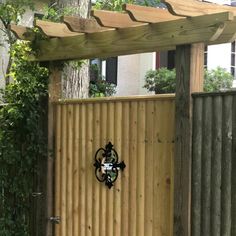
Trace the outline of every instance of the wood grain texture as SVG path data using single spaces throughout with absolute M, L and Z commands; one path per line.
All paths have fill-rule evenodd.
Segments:
M 195 78 L 191 80 L 190 81 L 190 85 L 191 93 L 195 92 L 199 92 L 203 91 L 204 72 L 204 56 L 205 46 L 203 43 L 200 43 L 196 44 L 192 44 L 191 47 L 191 56 L 190 61 L 192 62 L 190 66 L 190 78 Z
M 111 11 L 98 10 L 95 10 L 91 11 L 91 16 L 93 16 L 101 26 L 105 27 L 122 28 L 126 28 L 135 26 L 146 25 L 145 23 L 141 23 L 134 21 L 130 18 L 129 14 L 115 12 Z
M 194 95 L 193 120 L 193 131 L 192 182 L 192 217 L 191 221 L 192 227 L 192 235 L 231 236 L 235 235 L 235 207 L 236 203 L 234 198 L 235 174 L 234 176 L 235 166 L 234 160 L 235 146 L 235 99 L 236 95 L 235 92 L 231 93 L 226 92 L 224 93 L 216 93 L 200 95 Z
M 222 201 L 221 209 L 222 213 L 221 214 L 221 234 L 219 235 L 230 235 L 231 227 L 231 187 L 232 165 L 232 122 L 233 124 L 232 115 L 233 110 L 232 112 L 233 97 L 230 95 L 224 97 L 222 106 L 223 106 L 222 110 L 222 114 L 224 114 L 222 120 L 222 153 L 222 161 L 221 168 L 222 166 L 221 194 L 221 203 Z
M 124 10 L 130 15 L 131 19 L 136 21 L 143 22 L 152 23 L 168 21 L 179 19 L 183 18 L 182 17 L 176 16 L 171 14 L 165 9 L 150 7 L 136 5 L 130 4 L 124 4 L 123 7 Z
M 174 189 L 174 236 L 188 236 L 190 233 L 190 193 L 191 159 L 191 117 L 190 110 L 191 112 L 190 87 L 190 79 L 191 47 L 190 45 L 184 45 L 182 46 L 178 46 L 176 52 L 176 56 L 178 59 L 176 65 L 176 100 L 175 123 L 175 136 L 176 134 L 175 143 L 175 151 L 174 174 L 174 182 L 175 180 Z
M 69 28 L 65 25 L 67 24 L 51 22 L 47 21 L 39 20 L 35 20 L 34 22 L 34 26 L 38 27 L 46 36 L 51 37 L 60 37 L 58 38 L 64 37 L 68 37 L 82 35 L 79 33 L 73 32 L 69 30 Z
M 202 127 L 202 112 L 203 102 L 201 98 L 194 100 L 193 113 L 194 114 L 193 119 L 193 128 L 195 132 L 193 134 L 192 147 L 193 145 L 192 152 L 192 156 L 193 154 L 192 161 L 192 191 L 191 212 L 191 219 L 194 223 L 191 228 L 191 235 L 194 236 L 201 236 L 201 204 L 202 200 L 201 197 L 201 193 L 202 181 L 204 181 L 202 178 L 202 129 L 198 129 L 199 126 Z
M 210 235 L 211 225 L 210 219 L 211 219 L 210 215 L 211 201 L 211 173 L 212 139 L 212 119 L 213 121 L 212 112 L 212 97 L 209 96 L 204 99 L 203 104 L 203 112 L 202 116 L 203 122 L 202 124 L 204 128 L 200 128 L 200 126 L 197 127 L 197 123 L 195 127 L 201 130 L 202 130 L 202 144 L 204 144 L 202 147 L 202 184 L 202 193 L 201 191 L 202 204 L 201 209 L 202 207 L 201 214 L 201 234 L 204 235 Z M 195 223 L 192 219 L 192 228 Z M 192 131 L 195 132 L 195 130 Z
M 216 4 L 214 3 L 205 2 L 194 0 L 187 0 L 189 1 L 181 0 L 176 1 L 174 0 L 164 0 L 161 2 L 164 2 L 167 6 L 171 14 L 179 16 L 196 16 L 208 14 L 217 13 L 227 11 L 231 12 L 235 15 L 236 14 L 236 10 L 234 7 Z
M 20 25 L 11 24 L 10 26 L 10 30 L 13 32 L 17 39 L 29 41 L 33 41 L 35 37 L 34 33 L 33 33 L 31 28 L 22 26 Z
M 107 31 L 110 29 L 107 27 L 103 27 L 98 24 L 96 20 L 92 18 L 90 19 L 86 19 L 78 17 L 72 16 L 64 16 L 63 19 L 64 22 L 68 27 L 71 31 L 83 33 L 91 33 L 98 32 Z M 114 28 L 110 28 L 111 31 Z
M 31 57 L 31 60 L 37 60 L 42 61 L 53 60 L 80 59 L 89 58 L 104 57 L 142 52 L 154 51 L 162 50 L 173 47 L 176 45 L 201 42 L 208 42 L 212 40 L 216 40 L 219 35 L 222 31 L 222 23 L 233 19 L 231 14 L 226 12 L 217 14 L 193 17 L 190 19 L 182 19 L 166 22 L 154 23 L 150 25 L 145 25 L 104 32 L 95 33 L 71 37 L 57 38 L 39 41 L 37 45 L 39 50 L 37 55 Z
M 58 115 L 57 126 L 60 139 L 56 138 L 56 162 L 57 170 L 56 186 L 60 186 L 60 192 L 57 191 L 57 198 L 56 211 L 61 213 L 62 221 L 56 232 L 56 236 L 67 236 L 71 231 L 73 236 L 85 235 L 96 236 L 121 236 L 129 234 L 131 236 L 161 236 L 165 235 L 172 236 L 171 230 L 172 226 L 173 185 L 171 164 L 173 156 L 174 122 L 174 101 L 173 96 L 160 97 L 156 96 L 149 100 L 137 98 L 109 102 L 105 99 L 96 103 L 56 103 Z M 112 189 L 108 190 L 104 183 L 99 183 L 95 177 L 93 164 L 95 151 L 109 141 L 113 142 L 114 146 L 118 153 L 120 160 L 125 160 L 126 168 L 119 176 Z M 146 226 L 148 220 L 148 225 L 151 229 Z
M 236 16 L 234 16 L 234 20 L 226 23 L 224 27 L 223 33 L 218 37 L 216 41 L 213 42 L 209 42 L 209 44 L 219 44 L 227 42 L 231 42 L 235 40 L 236 36 L 235 27 L 236 29 Z
M 175 122 L 176 141 L 175 150 L 174 173 L 174 178 L 175 182 L 174 189 L 174 235 L 179 236 L 188 236 L 190 233 L 190 218 L 191 184 L 191 165 L 192 143 L 192 106 L 191 93 L 194 91 L 202 91 L 203 87 L 203 67 L 204 57 L 203 59 L 204 48 L 202 44 L 196 44 L 192 45 L 188 45 L 178 46 L 176 52 L 176 58 L 178 58 L 176 65 L 176 72 L 177 76 L 176 85 L 176 105 Z M 200 212 L 193 212 L 194 218 L 195 216 L 200 220 Z M 194 202 L 199 205 L 198 199 Z M 199 185 L 199 178 L 195 181 L 198 181 L 197 186 Z M 199 230 L 193 228 L 194 231 Z

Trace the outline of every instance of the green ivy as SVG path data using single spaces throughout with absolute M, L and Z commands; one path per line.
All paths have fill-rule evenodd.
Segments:
M 47 92 L 48 70 L 39 66 L 37 63 L 28 62 L 26 59 L 29 48 L 26 43 L 15 43 L 11 48 L 11 57 L 13 61 L 10 72 L 11 78 L 15 81 L 6 87 L 3 95 L 4 101 L 9 105 L 3 106 L 0 110 L 0 185 L 0 236 L 30 236 L 30 231 L 32 202 L 32 194 L 34 186 L 34 179 L 37 174 L 37 160 L 46 156 L 45 144 L 45 140 L 42 129 L 42 117 L 46 114 L 42 104 L 47 96 Z

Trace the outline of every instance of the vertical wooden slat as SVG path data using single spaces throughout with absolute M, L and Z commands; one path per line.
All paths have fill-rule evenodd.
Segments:
M 85 194 L 86 190 L 86 145 L 86 128 L 87 124 L 86 111 L 86 106 L 87 105 L 83 104 L 79 106 L 81 106 L 80 112 L 81 110 L 81 119 L 80 142 L 80 149 L 81 149 L 80 153 L 81 157 L 80 162 L 80 176 L 79 174 L 80 182 L 79 187 L 80 193 L 79 197 L 80 201 L 79 203 L 80 215 L 79 220 L 80 218 L 80 234 L 78 235 L 86 235 L 85 231 L 86 227 L 86 198 Z
M 121 210 L 122 212 L 121 205 L 121 175 L 124 174 L 120 172 L 118 178 L 116 181 L 114 188 L 114 197 L 113 201 L 114 209 L 114 217 L 113 215 L 114 221 L 113 236 L 122 236 L 121 233 Z M 114 127 L 114 145 L 119 157 L 119 161 L 120 161 L 124 158 L 121 155 L 121 145 L 122 125 L 122 104 L 121 102 L 117 102 L 113 105 L 115 105 Z
M 129 161 L 129 149 L 131 144 L 130 139 L 130 102 L 125 102 L 123 103 L 122 124 L 122 149 L 121 156 L 124 161 L 125 161 L 126 167 L 121 177 L 122 183 L 122 187 L 121 192 L 122 196 L 121 205 L 122 210 L 121 213 L 121 234 L 122 236 L 127 234 L 128 231 L 129 233 L 129 222 L 128 220 L 130 215 L 129 206 L 129 178 L 130 174 L 129 169 L 130 162 Z
M 153 235 L 158 235 L 162 232 L 165 232 L 162 222 L 166 220 L 165 216 L 168 209 L 163 210 L 166 206 L 165 202 L 167 199 L 161 202 L 163 196 L 165 196 L 165 180 L 162 182 L 163 181 L 162 177 L 165 178 L 165 176 L 161 176 L 165 173 L 165 169 L 163 165 L 163 150 L 165 143 L 164 137 L 163 135 L 163 131 L 165 124 L 162 113 L 164 108 L 162 102 L 157 101 L 154 105 L 154 113 L 153 136 L 153 169 L 154 167 L 153 174 L 153 229 Z M 167 159 L 165 155 L 164 158 Z M 151 114 L 146 114 L 149 115 Z
M 55 176 L 55 215 L 57 216 L 61 216 L 61 187 L 62 175 L 61 177 L 62 171 L 61 164 L 62 164 L 61 145 L 61 134 L 62 123 L 61 116 L 61 105 L 57 105 L 56 110 L 56 151 Z M 56 225 L 55 228 L 55 235 L 61 236 L 61 225 Z
M 197 98 L 194 100 L 193 111 L 193 138 L 192 142 L 193 146 L 192 153 L 192 224 L 191 235 L 194 236 L 201 236 L 201 201 L 202 171 L 202 158 L 201 160 L 202 152 L 202 129 L 199 127 L 202 127 L 202 108 L 203 104 L 202 103 L 203 99 L 201 98 Z
M 170 120 L 168 120 L 168 124 L 167 124 L 169 136 L 169 141 L 171 145 L 169 146 L 170 145 L 167 146 L 168 152 L 170 159 L 170 164 L 169 168 L 170 172 L 170 185 L 169 190 L 170 188 L 169 195 L 170 207 L 169 218 L 170 226 L 169 231 L 169 235 L 172 236 L 173 236 L 174 228 L 174 184 L 174 165 L 175 141 L 174 130 L 175 111 L 175 101 L 172 101 L 170 105 L 170 108 L 168 112 L 168 117 L 170 117 Z
M 67 156 L 65 157 L 67 162 L 67 192 L 66 190 L 67 198 L 67 214 L 66 218 L 67 224 L 67 233 L 68 235 L 72 235 L 73 223 L 72 213 L 73 205 L 73 192 L 72 188 L 73 184 L 73 132 L 74 134 L 73 129 L 73 105 L 69 105 L 67 111 L 67 131 L 68 129 L 67 138 Z
M 145 133 L 146 113 L 146 109 L 145 102 L 139 102 L 138 105 L 138 121 L 137 119 L 138 124 L 137 145 L 137 195 L 136 200 L 137 198 L 136 208 L 137 206 L 137 236 L 141 236 L 145 235 L 144 223 L 145 221 L 144 217 L 145 203 Z
M 129 178 L 130 183 L 129 190 L 130 191 L 129 198 L 129 213 L 130 211 L 129 220 L 129 225 L 130 223 L 129 230 L 129 235 L 132 236 L 136 236 L 137 234 L 136 230 L 137 218 L 136 198 L 137 184 L 136 180 L 137 172 L 137 103 L 135 102 L 131 102 L 130 105 L 130 139 L 131 143 L 130 144 L 129 157 L 129 161 L 130 165 L 128 170 L 130 175 Z
M 154 217 L 154 235 L 165 234 L 170 236 L 172 231 L 171 226 L 172 220 L 172 216 L 170 216 L 171 210 L 171 205 L 170 201 L 172 200 L 171 195 L 171 169 L 172 157 L 171 153 L 173 152 L 172 146 L 173 136 L 173 126 L 174 122 L 169 118 L 173 117 L 173 113 L 168 112 L 172 105 L 168 102 L 163 101 L 155 102 L 154 131 L 154 145 L 155 143 L 154 152 L 155 153 L 154 160 L 154 200 L 153 205 L 155 210 L 153 211 Z M 167 221 L 170 224 L 166 224 Z M 169 117 L 168 120 L 165 118 Z
M 61 190 L 62 188 L 61 195 L 62 199 L 61 208 L 61 221 L 62 219 L 61 226 L 61 236 L 66 236 L 67 234 L 67 223 L 66 219 L 67 215 L 66 216 L 67 210 L 67 191 L 66 193 L 67 185 L 67 159 L 66 161 L 67 155 L 67 124 L 66 126 L 67 120 L 67 107 L 66 105 L 62 105 L 62 183 Z
M 203 120 L 202 127 L 199 126 L 200 129 L 202 129 L 202 184 L 202 189 L 201 196 L 202 200 L 201 205 L 202 203 L 201 218 L 201 235 L 210 235 L 210 231 L 211 227 L 210 222 L 210 218 L 211 196 L 211 170 L 212 148 L 212 98 L 210 97 L 206 97 L 203 102 Z
M 93 168 L 92 170 L 93 162 L 93 155 L 92 151 L 93 143 L 93 104 L 88 104 L 87 107 L 87 120 L 88 124 L 86 127 L 86 134 L 87 132 L 86 139 L 86 236 L 92 236 L 92 222 L 93 206 L 92 195 L 93 193 L 92 188 Z
M 107 188 L 107 213 L 106 217 L 107 225 L 106 230 L 107 228 L 107 236 L 109 235 L 113 235 L 113 219 L 114 221 L 113 214 L 114 210 L 113 206 L 114 188 L 113 188 L 109 190 Z M 106 144 L 110 141 L 114 146 L 114 118 L 115 120 L 114 113 L 115 109 L 114 108 L 114 104 L 115 103 L 112 102 L 108 103 L 107 124 L 107 140 Z
M 232 116 L 233 124 L 232 135 L 233 139 L 232 148 L 232 168 L 231 185 L 232 183 L 231 190 L 231 218 L 232 216 L 231 223 L 231 236 L 232 236 L 236 235 L 236 173 L 235 175 L 236 167 L 236 127 L 236 95 L 233 96 Z
M 212 205 L 211 206 L 211 236 L 220 236 L 221 218 L 221 166 L 222 144 L 222 126 L 221 128 L 222 122 L 222 97 L 218 96 L 216 96 L 213 100 L 213 117 L 214 117 L 213 121 L 213 125 L 212 154 L 212 172 L 211 185 L 212 183 L 211 201 Z
M 79 184 L 79 167 L 80 163 L 79 161 L 80 157 L 79 152 L 80 148 L 79 144 L 80 122 L 80 106 L 78 106 L 74 105 L 74 114 L 73 118 L 74 126 L 74 150 L 73 172 L 73 219 L 73 235 L 76 236 L 78 235 L 79 231 Z
M 222 131 L 222 170 L 221 199 L 221 212 L 222 210 L 221 219 L 221 231 L 220 235 L 225 236 L 230 235 L 231 223 L 231 175 L 232 141 L 232 95 L 228 95 L 230 96 L 225 96 L 223 102 L 223 119 L 222 124 L 223 122 Z
M 154 105 L 153 101 L 147 101 L 146 110 L 147 114 L 146 125 L 146 141 L 145 162 L 146 160 L 145 167 L 145 218 L 145 233 L 150 236 L 153 235 L 153 176 L 153 145 L 153 136 L 154 110 Z
M 106 194 L 107 190 L 103 183 L 99 183 L 101 184 L 100 189 L 100 217 L 101 221 L 100 225 L 99 234 L 101 236 L 106 236 L 107 234 L 107 230 L 106 232 L 108 222 L 107 222 L 106 218 L 107 210 L 107 201 Z M 101 121 L 100 132 L 100 136 L 101 140 L 100 147 L 104 147 L 105 144 L 106 146 L 107 140 L 107 120 L 108 114 L 107 116 L 108 111 L 107 107 L 107 103 L 102 103 L 101 106 L 101 110 L 100 117 Z
M 100 185 L 95 176 L 95 175 L 92 176 L 93 188 L 93 220 L 92 235 L 95 236 L 99 236 L 99 233 L 100 227 L 103 222 L 103 221 L 100 217 L 100 211 L 102 206 L 100 204 L 100 188 L 99 190 Z M 101 124 L 100 115 L 100 108 L 101 108 L 100 104 L 94 104 L 93 115 L 93 154 L 93 159 L 96 152 L 100 147 L 101 146 L 100 137 L 100 128 Z

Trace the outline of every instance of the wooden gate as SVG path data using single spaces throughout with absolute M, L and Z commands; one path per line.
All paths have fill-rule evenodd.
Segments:
M 60 102 L 56 104 L 56 165 L 55 188 L 55 215 L 61 217 L 61 223 L 55 227 L 56 236 L 171 236 L 173 224 L 173 166 L 174 132 L 174 96 L 160 96 L 137 97 L 129 98 L 95 99 Z M 113 143 L 120 159 L 125 161 L 126 169 L 119 175 L 114 187 L 109 190 L 104 184 L 97 181 L 94 172 L 94 157 L 96 150 L 106 145 L 109 141 Z

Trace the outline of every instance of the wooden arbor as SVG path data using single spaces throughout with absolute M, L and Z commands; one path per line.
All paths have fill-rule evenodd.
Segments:
M 236 9 L 231 7 L 189 0 L 165 0 L 168 10 L 130 5 L 124 5 L 125 13 L 118 13 L 103 11 L 92 11 L 93 18 L 87 20 L 70 16 L 64 17 L 64 23 L 55 23 L 36 20 L 34 25 L 41 29 L 46 38 L 36 41 L 35 36 L 30 29 L 13 25 L 11 27 L 12 31 L 22 40 L 34 40 L 37 50 L 29 58 L 35 61 L 50 61 L 106 57 L 153 51 L 176 49 L 176 65 L 177 77 L 176 100 L 176 139 L 175 146 L 174 221 L 174 236 L 190 236 L 190 204 L 191 154 L 191 92 L 202 90 L 203 66 L 203 46 L 228 42 L 235 40 L 236 24 Z M 58 67 L 54 65 L 51 69 L 51 74 L 49 88 L 49 98 L 48 149 L 53 148 L 53 109 L 52 102 L 60 98 L 60 84 Z M 53 160 L 49 154 L 48 183 L 48 217 L 52 216 L 52 180 Z M 51 223 L 47 228 L 47 236 L 52 235 Z

